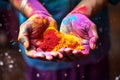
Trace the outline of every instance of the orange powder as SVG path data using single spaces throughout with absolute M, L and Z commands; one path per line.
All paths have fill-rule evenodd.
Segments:
M 39 47 L 43 50 L 46 51 L 50 51 L 55 50 L 53 51 L 58 51 L 62 48 L 67 48 L 68 47 L 74 49 L 80 50 L 85 49 L 81 46 L 80 41 L 80 39 L 72 34 L 65 34 L 60 32 L 56 29 L 52 27 L 51 27 L 47 28 L 48 29 L 44 32 L 43 36 L 43 39 Z

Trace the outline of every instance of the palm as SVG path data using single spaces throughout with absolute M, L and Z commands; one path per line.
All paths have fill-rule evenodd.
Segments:
M 90 44 L 91 38 L 95 38 L 94 37 L 96 38 L 97 35 L 96 32 L 97 34 L 94 23 L 92 22 L 86 17 L 80 14 L 73 14 L 71 15 L 66 17 L 62 22 L 60 29 L 61 32 L 68 34 L 72 32 L 73 34 L 80 38 L 81 43 L 84 48 L 86 48 L 81 52 L 84 54 L 88 54 L 90 49 Z
M 30 36 L 30 40 L 31 44 L 37 47 L 38 47 L 42 38 L 42 36 L 44 32 L 48 27 L 53 26 L 51 27 L 56 27 L 56 23 L 52 18 L 48 17 L 47 18 L 44 16 L 40 17 L 35 17 L 35 19 L 33 19 L 33 23 L 31 25 L 30 30 L 31 28 Z
M 44 54 L 45 56 L 44 51 L 42 51 L 39 47 L 39 45 L 41 41 L 43 34 L 46 29 L 51 26 L 54 27 L 56 27 L 57 26 L 55 20 L 51 17 L 45 15 L 37 14 L 38 15 L 34 15 L 31 17 L 25 22 L 21 25 L 18 39 L 19 39 L 20 42 L 22 42 L 25 48 L 27 56 L 35 58 L 37 57 L 41 57 L 42 59 L 42 55 L 40 54 Z M 35 55 L 32 53 L 36 53 Z

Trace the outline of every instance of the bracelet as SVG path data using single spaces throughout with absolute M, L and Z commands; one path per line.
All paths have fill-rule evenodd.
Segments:
M 24 8 L 28 0 L 22 0 L 21 4 L 20 5 L 20 10 L 23 14 L 24 12 Z

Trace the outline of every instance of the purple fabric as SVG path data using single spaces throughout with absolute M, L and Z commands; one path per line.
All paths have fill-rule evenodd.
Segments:
M 64 69 L 58 70 L 39 70 L 34 67 L 29 67 L 27 64 L 26 67 L 27 71 L 26 72 L 26 80 L 109 80 L 108 72 L 109 74 L 108 67 L 108 60 L 107 58 L 103 58 L 105 59 L 101 61 L 96 64 L 91 64 L 81 65 L 77 65 L 75 62 L 76 67 Z

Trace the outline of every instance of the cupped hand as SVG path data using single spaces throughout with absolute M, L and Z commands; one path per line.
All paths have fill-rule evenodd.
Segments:
M 78 13 L 72 13 L 74 14 L 70 14 L 65 17 L 62 22 L 60 28 L 60 32 L 67 34 L 71 33 L 72 32 L 75 36 L 79 37 L 81 44 L 82 45 L 84 49 L 82 50 L 72 50 L 69 48 L 65 48 L 60 51 L 66 53 L 66 52 L 69 53 L 77 54 L 82 53 L 84 55 L 88 55 L 91 48 L 93 51 L 96 47 L 96 43 L 98 38 L 96 27 L 96 26 L 88 17 L 82 14 Z
M 52 60 L 54 56 L 55 57 L 59 55 L 58 53 L 57 55 L 57 53 L 53 51 L 49 52 L 46 52 L 39 48 L 39 45 L 42 39 L 43 34 L 45 30 L 49 27 L 53 27 L 57 28 L 56 21 L 50 16 L 42 14 L 36 14 L 32 16 L 21 25 L 20 28 L 18 39 L 24 46 L 26 53 L 26 55 L 32 58 L 39 58 L 44 60 L 44 59 L 48 60 Z

